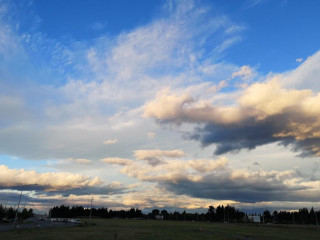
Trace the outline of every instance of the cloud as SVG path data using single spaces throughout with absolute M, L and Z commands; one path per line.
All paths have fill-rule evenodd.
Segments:
M 285 145 L 291 144 L 296 151 L 300 151 L 302 156 L 312 155 L 319 156 L 319 149 L 317 146 L 320 141 L 319 134 L 320 127 L 319 122 L 319 98 L 320 94 L 314 95 L 311 90 L 302 90 L 284 89 L 275 81 L 268 81 L 270 82 L 254 84 L 245 91 L 238 101 L 240 105 L 238 109 L 242 114 L 242 118 L 235 119 L 234 123 L 208 122 L 203 129 L 199 129 L 198 134 L 194 134 L 192 138 L 199 139 L 205 145 L 212 143 L 217 143 L 216 154 L 220 154 L 230 151 L 239 150 L 244 148 L 249 149 L 253 149 L 257 146 L 273 142 L 279 142 Z
M 316 52 L 316 53 L 309 57 L 299 65 L 299 67 L 292 71 L 286 73 L 282 75 L 281 82 L 282 83 L 284 87 L 288 88 L 303 89 L 312 89 L 313 91 L 320 92 L 320 84 L 318 84 L 319 74 L 320 76 L 320 51 Z
M 300 63 L 303 62 L 304 59 L 302 58 L 298 58 L 297 57 L 296 62 Z
M 231 47 L 231 46 L 240 41 L 241 41 L 241 38 L 238 36 L 230 38 L 227 39 L 222 43 L 215 48 L 215 50 L 219 53 L 220 53 Z
M 184 157 L 185 155 L 185 153 L 181 150 L 160 150 L 156 149 L 154 150 L 138 150 L 134 151 L 134 156 L 139 160 L 146 160 L 148 164 L 152 165 L 153 166 L 164 163 L 164 158 L 177 158 Z
M 6 60 L 11 58 L 10 53 L 14 56 L 18 53 L 17 52 L 22 50 L 17 42 L 19 41 L 10 27 L 9 25 L 5 24 L 5 22 L 4 21 L 1 21 L 0 26 L 0 40 L 1 38 L 0 45 L 0 54 L 4 56 Z M 2 15 L 5 14 L 6 14 L 7 10 L 5 10 L 0 12 L 0 19 L 2 20 Z
M 157 93 L 155 100 L 150 102 L 145 105 L 144 117 L 153 117 L 159 120 L 164 120 L 162 121 L 171 120 L 177 120 L 179 123 L 179 119 L 175 116 L 178 116 L 183 113 L 183 108 L 184 104 L 191 103 L 194 101 L 192 97 L 190 95 L 186 94 L 181 96 L 171 95 L 169 93 L 170 89 L 165 89 Z
M 221 167 L 225 167 L 226 166 L 228 161 L 227 158 L 223 157 L 220 158 L 214 161 L 206 160 L 208 159 L 203 159 L 189 160 L 186 164 L 188 165 L 195 170 L 200 173 L 203 173 L 212 172 L 212 171 Z
M 245 0 L 243 7 L 244 9 L 248 9 L 254 7 L 255 7 L 260 4 L 266 1 L 264 0 L 247 0 L 246 2 Z
M 133 161 L 129 159 L 119 158 L 113 157 L 111 158 L 105 158 L 101 159 L 102 162 L 112 164 L 124 166 L 129 165 L 133 163 Z
M 178 194 L 187 194 L 204 198 L 223 199 L 227 199 L 247 203 L 259 202 L 286 201 L 296 202 L 305 201 L 309 201 L 313 202 L 317 201 L 317 195 L 320 191 L 319 186 L 319 181 L 313 182 L 304 181 L 298 178 L 294 173 L 274 171 L 268 172 L 263 171 L 257 172 L 239 172 L 234 170 L 233 172 L 218 176 L 216 174 L 208 175 L 197 181 L 192 181 L 192 179 L 183 177 L 174 180 L 175 182 L 170 181 L 161 183 L 164 185 L 170 190 Z M 312 186 L 314 183 L 315 187 Z
M 27 109 L 25 101 L 22 98 L 14 96 L 5 95 L 1 95 L 1 92 L 0 94 L 0 112 L 1 114 L 0 125 L 6 125 L 8 126 L 13 125 L 18 123 L 22 123 L 32 119 L 32 115 Z
M 106 140 L 102 143 L 108 145 L 117 143 L 118 141 L 119 140 L 115 138 L 115 139 Z
M 85 159 L 81 158 L 77 159 L 69 158 L 70 159 L 66 159 L 68 160 L 66 161 L 73 162 L 86 165 L 91 163 L 92 161 L 88 159 Z
M 2 91 L 16 92 L 20 99 L 10 99 L 11 105 L 0 106 L 0 111 L 5 115 L 0 121 L 5 126 L 0 131 L 0 153 L 33 160 L 54 159 L 64 159 L 68 158 L 97 160 L 105 157 L 105 149 L 102 145 L 103 141 L 107 144 L 118 138 L 119 143 L 113 146 L 111 155 L 122 148 L 137 149 L 137 145 L 146 143 L 147 139 L 143 138 L 136 132 L 147 131 L 146 126 L 154 125 L 147 119 L 141 120 L 138 112 L 145 101 L 153 97 L 156 92 L 164 86 L 177 87 L 199 83 L 201 77 L 211 80 L 225 75 L 228 69 L 237 67 L 217 63 L 212 57 L 220 54 L 213 52 L 213 46 L 221 45 L 225 40 L 242 34 L 240 29 L 226 33 L 226 29 L 237 28 L 237 24 L 231 21 L 228 16 L 212 13 L 209 6 L 204 6 L 192 1 L 181 1 L 165 7 L 164 11 L 150 23 L 126 31 L 114 36 L 104 36 L 88 42 L 66 41 L 59 39 L 48 39 L 44 33 L 37 31 L 39 27 L 23 35 L 15 28 L 19 23 L 6 23 L 5 34 L 9 29 L 13 38 L 3 43 L 6 50 L 11 42 L 18 46 L 16 63 L 21 63 L 21 67 L 12 67 L 11 62 L 5 62 L 0 67 L 7 70 L 0 83 Z M 203 71 L 206 67 L 216 65 L 215 71 Z M 206 43 L 210 41 L 210 49 L 206 49 Z M 22 73 L 11 69 L 24 69 Z M 112 135 L 115 139 L 104 139 Z M 20 79 L 27 79 L 25 83 Z
M 258 171 L 249 171 L 245 169 L 235 169 L 228 166 L 228 160 L 222 157 L 216 160 L 198 159 L 185 161 L 183 160 L 173 160 L 160 165 L 155 166 L 136 164 L 125 166 L 122 170 L 122 172 L 143 181 L 158 183 L 160 187 L 164 188 L 179 195 L 188 195 L 195 197 L 206 199 L 225 200 L 235 201 L 245 203 L 281 201 L 290 201 L 294 202 L 305 201 L 317 201 L 317 197 L 320 192 L 320 180 L 311 180 L 302 176 L 299 172 L 293 170 L 279 171 L 267 171 L 259 169 Z
M 301 151 L 302 156 L 310 155 L 319 156 L 320 152 L 318 145 L 320 141 L 320 93 L 314 93 L 311 89 L 300 90 L 284 88 L 281 84 L 281 77 L 274 77 L 263 82 L 253 84 L 244 89 L 235 100 L 233 104 L 227 105 L 213 103 L 207 100 L 196 99 L 187 93 L 180 95 L 171 92 L 167 89 L 161 91 L 156 95 L 155 99 L 149 102 L 145 106 L 144 117 L 151 117 L 163 123 L 167 123 L 171 122 L 177 124 L 185 123 L 202 124 L 197 126 L 194 133 L 189 136 L 193 139 L 200 140 L 203 145 L 216 144 L 215 154 L 222 154 L 231 151 L 237 151 L 243 149 L 253 149 L 257 146 L 273 142 L 279 142 L 284 145 L 292 145 L 294 150 Z
M 155 137 L 156 133 L 154 132 L 147 132 L 147 137 L 151 139 L 153 139 Z
M 34 191 L 39 194 L 54 195 L 60 194 L 67 196 L 71 194 L 78 195 L 92 194 L 96 194 L 119 193 L 126 189 L 126 187 L 122 185 L 111 183 L 107 185 L 101 180 L 97 177 L 93 178 L 83 175 L 79 174 L 75 174 L 64 172 L 50 172 L 38 173 L 35 171 L 27 171 L 23 169 L 11 169 L 4 165 L 0 165 L 0 185 L 2 189 L 8 189 L 28 191 Z
M 138 162 L 134 164 L 126 166 L 122 169 L 122 172 L 128 174 L 128 176 L 138 178 L 139 180 L 148 181 L 154 182 L 167 180 L 171 179 L 174 181 L 175 178 L 186 176 L 186 178 L 190 178 L 196 181 L 200 179 L 202 174 L 212 171 L 216 169 L 223 168 L 227 163 L 227 159 L 222 157 L 216 160 L 198 159 L 186 161 L 182 160 L 173 159 L 169 161 L 163 162 L 161 164 L 153 165 L 148 164 L 146 165 L 142 162 Z
M 1 165 L 0 168 L 0 182 L 1 186 L 9 188 L 13 187 L 30 186 L 38 186 L 43 189 L 48 191 L 63 190 L 85 187 L 89 186 L 90 187 L 102 184 L 101 180 L 97 178 L 89 179 L 91 178 L 78 174 L 74 174 L 59 172 L 61 173 L 50 172 L 42 173 L 38 173 L 34 171 L 26 171 L 22 169 L 19 170 L 15 169 L 9 169 L 6 165 Z
M 56 195 L 52 195 L 36 194 L 32 191 L 22 191 L 22 203 L 26 203 L 26 208 L 31 208 L 38 213 L 43 213 L 47 214 L 50 209 L 55 206 L 65 205 L 66 206 L 82 206 L 86 208 L 90 208 L 92 195 L 90 191 L 86 193 L 81 195 L 77 194 L 76 195 L 72 194 L 66 195 L 57 193 Z M 118 201 L 124 197 L 120 194 L 115 194 L 109 191 L 105 191 L 103 195 L 98 192 L 93 193 L 93 207 L 98 208 L 102 206 L 114 209 L 122 209 L 129 208 L 132 206 L 128 206 L 123 203 Z M 0 190 L 0 201 L 6 205 L 14 207 L 17 203 L 17 199 L 19 199 L 20 191 L 10 190 Z M 108 194 L 108 197 L 106 198 L 105 194 Z
M 203 208 L 204 213 L 206 211 L 207 207 L 216 202 L 213 200 L 203 199 L 195 197 L 184 195 L 177 195 L 169 191 L 162 187 L 156 186 L 146 186 L 143 195 L 139 192 L 131 192 L 126 195 L 119 196 L 117 200 L 123 203 L 128 207 L 133 206 L 139 207 L 140 209 L 144 209 L 144 211 L 148 212 L 155 208 L 165 209 L 168 211 L 175 211 L 180 210 L 182 213 L 183 209 L 196 209 Z M 220 201 L 219 204 L 228 204 L 232 203 L 232 201 Z
M 246 66 L 242 66 L 239 71 L 235 72 L 232 74 L 232 78 L 240 77 L 241 78 L 244 80 L 247 80 L 252 77 L 254 73 L 253 72 L 253 71 L 250 66 L 244 65 Z

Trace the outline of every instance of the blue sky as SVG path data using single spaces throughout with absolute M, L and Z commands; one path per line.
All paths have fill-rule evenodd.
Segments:
M 93 38 L 100 37 L 101 34 L 116 35 L 124 31 L 127 31 L 134 28 L 139 25 L 145 25 L 153 19 L 155 14 L 159 14 L 159 8 L 161 8 L 165 1 L 154 1 L 150 2 L 146 1 L 96 1 L 92 2 L 86 1 L 71 1 L 73 0 L 65 2 L 59 1 L 51 1 L 47 2 L 39 1 L 35 1 L 35 10 L 44 23 L 39 25 L 39 30 L 47 33 L 49 37 L 55 38 L 58 37 L 70 36 L 76 40 L 92 40 Z M 56 12 L 59 12 L 59 17 L 57 20 Z
M 261 0 L 259 1 L 206 1 L 202 3 L 213 9 L 214 14 L 227 14 L 230 19 L 243 27 L 242 43 L 234 46 L 223 55 L 224 59 L 238 65 L 258 65 L 261 71 L 267 73 L 271 71 L 280 72 L 296 67 L 295 59 L 306 57 L 317 51 L 320 33 L 314 29 L 314 24 L 319 20 L 317 16 L 320 4 L 315 1 L 311 1 L 307 4 L 297 1 L 279 1 Z M 38 16 L 41 21 L 36 28 L 50 38 L 57 39 L 71 39 L 77 41 L 89 41 L 102 36 L 100 35 L 115 36 L 124 31 L 129 31 L 140 25 L 146 24 L 162 14 L 161 9 L 166 1 L 116 1 L 99 1 L 89 2 L 69 1 L 65 2 L 57 1 L 35 1 L 34 6 L 30 7 Z M 29 21 L 35 21 L 32 16 Z M 59 18 L 55 15 L 59 11 Z M 306 46 L 301 49 L 301 45 Z
M 320 147 L 320 86 L 318 82 L 320 59 L 319 46 L 320 34 L 317 30 L 320 5 L 316 2 L 261 0 L 225 1 L 71 1 L 2 1 L 0 7 L 0 200 L 9 206 L 22 186 L 30 207 L 44 211 L 54 204 L 86 204 L 94 193 L 96 205 L 112 208 L 129 208 L 206 209 L 208 205 L 230 204 L 243 209 L 297 209 L 301 207 L 319 207 L 318 196 L 320 192 L 319 165 Z
M 315 1 L 311 1 L 305 4 L 300 1 L 257 1 L 262 3 L 260 3 L 244 11 L 240 8 L 233 12 L 232 16 L 236 22 L 243 22 L 248 28 L 245 34 L 245 39 L 244 43 L 237 46 L 229 53 L 228 60 L 238 64 L 246 64 L 255 65 L 259 60 L 260 67 L 263 72 L 267 73 L 271 71 L 275 72 L 279 72 L 294 68 L 297 66 L 294 60 L 298 58 L 305 58 L 318 50 L 318 41 L 320 36 L 318 31 L 314 31 L 314 24 L 319 21 L 317 14 L 320 5 Z M 246 58 L 242 58 L 245 54 Z

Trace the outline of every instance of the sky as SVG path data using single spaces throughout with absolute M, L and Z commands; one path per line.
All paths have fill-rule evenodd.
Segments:
M 245 211 L 280 210 L 294 210 L 304 207 L 320 209 L 320 56 L 319 45 L 320 1 L 281 0 L 203 1 L 194 0 L 114 1 L 0 0 L 0 203 L 7 206 L 16 206 L 22 190 L 24 206 L 44 213 L 57 204 L 89 206 L 93 195 L 93 206 L 114 209 L 138 208 L 146 211 L 156 208 L 161 209 L 206 212 L 207 207 L 229 204 Z

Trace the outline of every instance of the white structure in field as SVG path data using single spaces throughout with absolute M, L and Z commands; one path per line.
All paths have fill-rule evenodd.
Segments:
M 248 216 L 250 222 L 256 223 L 260 223 L 261 221 L 260 216 L 257 216 L 252 215 Z
M 157 220 L 163 220 L 163 215 L 156 215 L 155 218 Z
M 250 215 L 247 215 L 243 216 L 243 222 L 248 223 L 261 223 L 261 218 L 260 216 Z

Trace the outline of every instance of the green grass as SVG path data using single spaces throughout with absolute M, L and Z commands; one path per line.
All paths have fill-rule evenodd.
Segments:
M 208 239 L 223 240 L 263 240 L 267 239 L 278 240 L 314 240 L 320 240 L 320 233 L 316 229 L 302 228 L 294 227 L 296 228 L 282 226 L 250 225 L 238 224 L 240 225 L 228 224 L 210 223 L 188 222 L 133 220 L 94 220 L 95 225 L 80 226 L 67 228 L 45 229 L 37 229 L 21 230 L 5 232 L 0 232 L 0 240 L 15 239 L 27 240 L 31 239 L 62 240 L 66 239 L 71 240 L 75 239 L 88 240 L 112 239 L 125 240 L 133 240 L 137 239 L 142 240 L 184 240 L 199 239 L 204 240 Z

